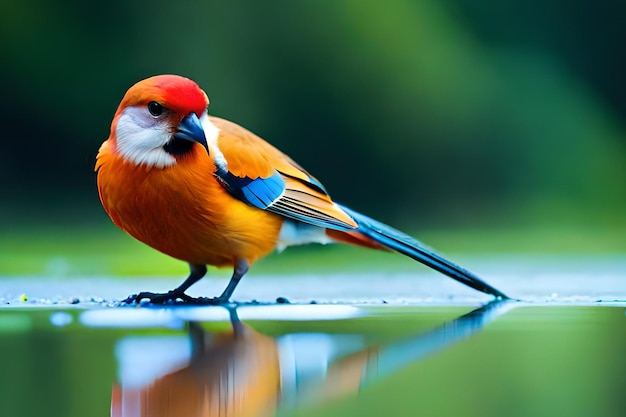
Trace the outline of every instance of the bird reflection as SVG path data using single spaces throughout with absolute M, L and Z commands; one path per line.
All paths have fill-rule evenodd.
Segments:
M 231 330 L 217 333 L 206 333 L 200 323 L 192 322 L 188 323 L 191 352 L 188 365 L 159 377 L 144 387 L 126 389 L 125 385 L 113 387 L 112 417 L 148 416 L 152 417 L 179 416 L 268 416 L 275 412 L 280 392 L 280 369 L 276 339 L 261 334 L 242 324 L 238 319 L 235 310 L 231 310 Z
M 188 321 L 188 337 L 185 343 L 163 343 L 157 340 L 152 346 L 161 346 L 163 353 L 161 361 L 158 351 L 143 344 L 138 337 L 123 341 L 123 347 L 117 351 L 120 362 L 120 384 L 113 387 L 111 413 L 112 417 L 219 416 L 240 416 L 261 417 L 275 415 L 278 410 L 288 410 L 354 393 L 364 386 L 474 334 L 486 324 L 510 309 L 515 303 L 507 301 L 495 301 L 431 330 L 393 343 L 376 346 L 367 345 L 363 337 L 355 336 L 302 333 L 296 333 L 274 338 L 259 333 L 240 321 L 235 308 L 229 308 L 231 328 L 222 332 L 207 332 L 199 322 Z M 137 369 L 129 371 L 123 369 L 141 362 L 142 356 L 150 364 L 159 363 L 162 368 L 150 366 L 152 373 L 147 380 L 144 372 Z M 181 355 L 171 354 L 177 351 L 185 352 Z M 135 378 L 139 372 L 144 378 Z

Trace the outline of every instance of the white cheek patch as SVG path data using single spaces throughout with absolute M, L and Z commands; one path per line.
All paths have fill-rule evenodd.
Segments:
M 326 229 L 316 226 L 296 221 L 285 219 L 281 228 L 280 233 L 278 238 L 277 251 L 280 252 L 289 246 L 301 245 L 305 244 L 314 243 L 326 244 L 335 242 L 325 233 Z
M 130 107 L 124 110 L 118 121 L 116 129 L 116 139 L 117 149 L 120 155 L 125 159 L 138 165 L 143 164 L 153 167 L 163 168 L 176 164 L 176 159 L 162 148 L 170 139 L 170 134 L 162 123 L 158 123 L 153 119 L 142 109 L 135 107 Z

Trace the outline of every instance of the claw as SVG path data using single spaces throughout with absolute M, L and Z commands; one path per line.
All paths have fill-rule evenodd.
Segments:
M 147 299 L 152 304 L 165 304 L 169 302 L 174 303 L 179 299 L 185 302 L 194 302 L 196 299 L 184 293 L 174 290 L 172 290 L 165 293 L 139 292 L 141 293 L 131 295 L 122 301 L 126 304 L 140 303 L 143 299 Z
M 179 300 L 181 300 L 180 304 L 207 305 L 224 305 L 229 304 L 229 300 L 221 297 L 214 297 L 210 298 L 206 297 L 201 297 L 195 298 L 188 295 L 183 292 L 172 290 L 165 293 L 141 292 L 140 293 L 131 295 L 122 301 L 123 304 L 138 304 L 145 299 L 149 300 L 149 304 L 155 304 L 159 305 L 168 304 L 175 304 Z

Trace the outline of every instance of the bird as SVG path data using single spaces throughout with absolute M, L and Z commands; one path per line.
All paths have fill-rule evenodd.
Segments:
M 450 261 L 413 237 L 332 200 L 323 184 L 288 156 L 252 132 L 233 122 L 208 114 L 209 98 L 195 81 L 179 75 L 165 74 L 143 79 L 130 87 L 122 98 L 111 124 L 110 135 L 99 148 L 95 165 L 98 193 L 103 207 L 115 225 L 136 239 L 165 254 L 189 264 L 190 273 L 180 286 L 165 293 L 142 292 L 131 295 L 123 301 L 131 304 L 146 301 L 156 304 L 183 302 L 191 303 L 228 304 L 237 285 L 255 261 L 290 246 L 314 243 L 345 243 L 373 249 L 399 252 L 474 289 L 501 299 L 510 298 L 474 274 Z M 207 274 L 207 266 L 232 268 L 232 275 L 224 291 L 217 297 L 190 297 L 185 291 Z

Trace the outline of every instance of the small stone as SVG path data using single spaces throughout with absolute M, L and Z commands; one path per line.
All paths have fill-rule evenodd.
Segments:
M 277 303 L 280 304 L 290 304 L 290 302 L 287 298 L 283 297 L 278 297 L 276 300 Z
M 71 304 L 76 304 L 80 303 L 80 301 L 78 297 L 72 297 L 67 301 Z

